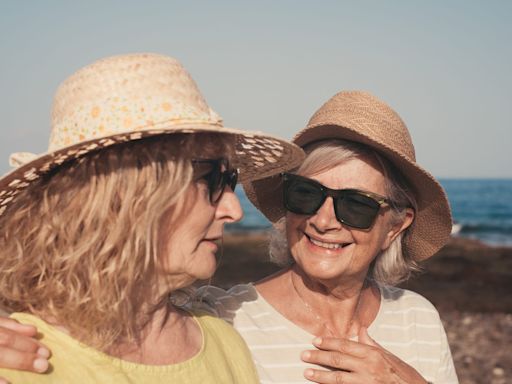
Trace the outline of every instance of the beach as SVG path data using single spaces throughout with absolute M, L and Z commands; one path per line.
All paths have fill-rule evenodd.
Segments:
M 461 384 L 501 384 L 510 383 L 512 379 L 512 355 L 509 350 L 512 342 L 512 247 L 492 247 L 475 240 L 454 237 L 446 246 L 433 257 L 424 263 L 424 272 L 412 278 L 400 286 L 420 293 L 432 302 L 438 309 L 446 329 L 458 376 Z M 278 270 L 278 266 L 269 261 L 267 251 L 267 236 L 265 231 L 241 231 L 227 234 L 224 240 L 223 251 L 219 261 L 219 268 L 211 284 L 227 288 L 235 284 L 256 281 Z

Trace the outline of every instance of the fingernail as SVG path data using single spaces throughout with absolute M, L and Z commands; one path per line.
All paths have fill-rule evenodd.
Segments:
M 303 351 L 301 355 L 301 358 L 306 360 L 310 358 L 311 356 L 311 352 L 309 351 Z
M 317 337 L 313 340 L 313 344 L 317 345 L 321 345 L 322 341 L 322 338 L 321 337 Z
M 46 359 L 50 357 L 50 352 L 47 348 L 41 347 L 37 350 L 36 355 L 37 353 L 37 355 Z
M 38 372 L 46 372 L 48 368 L 49 365 L 48 360 L 42 358 L 38 358 L 34 361 L 33 366 L 33 368 Z
M 306 369 L 304 372 L 304 376 L 308 378 L 312 378 L 314 375 L 314 371 L 311 369 Z

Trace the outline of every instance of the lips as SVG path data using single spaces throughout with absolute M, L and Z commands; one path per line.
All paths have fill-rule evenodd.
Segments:
M 215 236 L 210 236 L 203 238 L 203 241 L 207 241 L 216 242 L 221 241 L 223 237 L 222 233 L 221 235 Z
M 340 249 L 350 244 L 350 243 L 327 241 L 313 238 L 309 235 L 305 234 L 311 243 L 319 247 L 332 250 Z

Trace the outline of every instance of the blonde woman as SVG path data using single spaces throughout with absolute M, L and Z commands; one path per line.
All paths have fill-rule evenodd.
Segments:
M 141 54 L 106 58 L 81 69 L 61 85 L 55 99 L 49 152 L 40 156 L 14 155 L 18 168 L 0 180 L 0 294 L 2 306 L 19 322 L 37 327 L 41 335 L 40 342 L 51 349 L 50 368 L 45 375 L 1 369 L 0 374 L 16 382 L 47 383 L 53 382 L 128 383 L 139 382 L 256 383 L 257 378 L 250 354 L 240 336 L 226 322 L 201 312 L 190 312 L 181 308 L 187 289 L 195 280 L 210 278 L 216 267 L 215 256 L 225 223 L 240 220 L 242 212 L 234 190 L 239 170 L 246 179 L 268 175 L 296 165 L 302 158 L 301 151 L 292 145 L 272 137 L 223 127 L 220 118 L 207 106 L 193 81 L 176 60 L 161 55 Z

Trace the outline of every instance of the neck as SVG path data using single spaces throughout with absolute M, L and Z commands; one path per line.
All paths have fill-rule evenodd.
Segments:
M 300 280 L 305 289 L 312 293 L 328 298 L 334 302 L 348 300 L 356 298 L 357 299 L 363 290 L 368 287 L 369 283 L 365 275 L 353 277 L 347 277 L 342 279 L 330 280 L 320 280 L 309 277 L 298 265 L 294 264 L 289 270 L 296 280 Z
M 109 349 L 109 354 L 127 361 L 151 365 L 161 365 L 174 364 L 185 360 L 191 357 L 199 351 L 202 343 L 202 337 L 200 329 L 194 319 L 187 313 L 170 305 L 169 308 L 163 308 L 156 311 L 147 324 L 141 332 L 139 341 L 120 343 Z
M 366 279 L 345 282 L 345 284 L 329 285 L 311 279 L 295 265 L 289 271 L 291 285 L 298 302 L 303 309 L 302 317 L 309 323 L 320 329 L 315 333 L 322 333 L 327 336 L 333 336 L 346 338 L 357 335 L 360 327 L 369 325 L 366 314 L 367 298 L 371 293 L 371 289 Z

